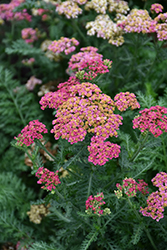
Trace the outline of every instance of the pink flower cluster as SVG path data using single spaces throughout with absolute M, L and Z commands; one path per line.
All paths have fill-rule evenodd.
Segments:
M 31 66 L 35 61 L 35 59 L 33 58 L 28 58 L 30 59 L 26 59 L 22 60 L 22 63 L 27 66 Z
M 163 13 L 162 15 L 162 13 L 158 15 L 154 20 L 156 21 L 156 25 L 155 30 L 157 34 L 157 37 L 159 41 L 167 40 L 167 13 Z
M 29 146 L 34 143 L 34 139 L 41 139 L 44 137 L 40 134 L 43 133 L 48 133 L 47 129 L 46 129 L 45 125 L 37 120 L 32 120 L 34 121 L 30 121 L 29 124 L 24 127 L 24 129 L 22 129 L 21 134 L 18 135 L 18 137 L 15 137 L 13 138 L 17 140 L 17 145 L 23 146 L 21 145 L 25 144 L 27 146 Z
M 59 109 L 57 108 L 70 98 L 70 94 L 71 94 L 69 90 L 71 86 L 78 84 L 80 84 L 76 77 L 70 77 L 68 81 L 63 83 L 60 83 L 58 86 L 58 91 L 54 92 L 49 92 L 44 95 L 41 99 L 39 103 L 40 103 L 41 107 L 42 111 L 43 110 L 48 106 L 50 108 Z
M 147 108 L 139 112 L 141 115 L 133 120 L 133 129 L 138 128 L 143 132 L 147 130 L 148 130 L 156 137 L 157 137 L 164 133 L 162 132 L 167 132 L 167 116 L 163 115 L 166 114 L 167 114 L 167 108 L 163 107 L 156 105 L 158 106 L 153 106 L 150 108 L 149 109 Z
M 104 200 L 103 202 L 104 196 L 102 192 L 100 193 L 96 193 L 98 194 L 93 197 L 92 195 L 87 198 L 89 199 L 87 199 L 85 204 L 86 206 L 86 211 L 84 211 L 88 214 L 92 214 L 93 211 L 94 214 L 98 214 L 96 215 L 101 216 L 103 213 L 103 209 L 102 211 L 101 206 L 105 204 Z
M 6 19 L 8 21 L 17 20 L 17 21 L 21 20 L 25 20 L 24 19 L 30 22 L 31 20 L 31 15 L 28 14 L 26 9 L 25 9 L 21 12 L 14 12 L 14 9 L 19 6 L 22 2 L 25 2 L 25 0 L 13 0 L 8 4 L 0 4 L 0 18 L 2 19 Z
M 97 59 L 96 61 L 93 59 L 91 59 L 87 61 L 82 61 L 80 64 L 80 70 L 82 71 L 78 71 L 76 74 L 76 77 L 83 80 L 83 79 L 90 80 L 91 80 L 97 77 L 99 73 L 100 74 L 103 74 L 109 72 L 109 68 L 111 68 L 111 65 L 112 61 L 106 60 Z
M 22 39 L 24 39 L 26 43 L 32 43 L 39 38 L 37 36 L 37 31 L 31 28 L 25 28 L 21 31 Z
M 50 171 L 46 168 L 42 167 L 40 167 L 36 173 L 35 176 L 39 178 L 40 179 L 36 182 L 39 184 L 43 184 L 45 185 L 40 188 L 45 189 L 51 191 L 55 189 L 57 185 L 61 183 L 59 179 L 59 177 L 57 173 L 58 173 L 58 171 L 54 172 Z
M 110 136 L 118 136 L 116 131 L 121 123 L 122 117 L 118 115 L 113 114 L 114 107 L 113 106 L 113 100 L 109 96 L 102 94 L 100 89 L 94 84 L 87 83 L 78 84 L 74 86 L 72 86 L 69 90 L 71 98 L 70 98 L 60 106 L 56 114 L 57 119 L 53 121 L 54 127 L 51 131 L 54 135 L 56 140 L 61 136 L 66 139 L 72 144 L 83 140 L 85 136 L 87 131 L 90 133 L 94 133 L 99 136 L 103 136 L 105 140 Z M 82 131 L 83 134 L 79 133 Z
M 63 52 L 67 55 L 73 52 L 76 48 L 77 47 L 74 47 L 79 45 L 79 42 L 74 38 L 70 38 L 72 39 L 65 37 L 61 37 L 57 42 L 56 40 L 51 43 L 48 47 L 49 50 L 55 53 L 59 53 Z
M 50 11 L 49 10 L 41 8 L 37 9 L 32 9 L 32 14 L 35 16 L 42 16 L 42 21 L 46 21 L 48 18 L 48 14 L 46 14 Z
M 157 3 L 153 4 L 152 4 L 150 9 L 152 13 L 156 12 L 154 13 L 158 13 L 162 12 L 163 8 L 164 7 L 160 4 Z
M 113 113 L 114 109 L 114 102 L 108 95 L 102 94 L 100 89 L 97 85 L 87 82 L 82 84 L 77 81 L 76 77 L 70 77 L 69 81 L 62 83 L 58 86 L 59 90 L 55 92 L 50 92 L 46 94 L 41 99 L 40 103 L 43 109 L 47 107 L 58 109 L 56 115 L 56 119 L 52 122 L 54 126 L 51 132 L 54 136 L 57 141 L 61 137 L 64 139 L 68 140 L 71 144 L 76 143 L 79 141 L 83 141 L 87 133 L 93 133 L 100 139 L 96 142 L 100 146 L 100 140 L 105 147 L 101 147 L 101 148 L 97 156 L 93 149 L 93 145 L 92 143 L 89 149 L 92 155 L 88 158 L 95 164 L 104 165 L 107 160 L 107 156 L 110 159 L 114 157 L 117 158 L 120 151 L 118 146 L 108 142 L 103 141 L 108 138 L 113 136 L 117 137 L 117 131 L 122 123 L 122 117 Z M 103 158 L 100 162 L 100 155 L 102 158 L 102 153 L 99 153 L 106 148 L 106 152 L 103 154 Z M 111 152 L 109 157 L 108 149 Z
M 89 147 L 88 145 L 88 150 L 90 154 L 88 158 L 89 163 L 90 162 L 93 162 L 94 165 L 98 165 L 97 164 L 102 166 L 103 165 L 109 160 L 107 159 L 118 158 L 119 156 L 120 150 L 120 146 L 116 144 L 112 143 L 108 141 L 105 142 L 103 137 L 101 137 L 93 136 L 91 139 L 91 143 Z
M 116 191 L 114 191 L 117 197 L 120 198 L 123 196 L 123 193 L 127 195 L 128 197 L 132 197 L 136 196 L 136 195 L 138 191 L 142 193 L 144 195 L 148 194 L 149 192 L 148 193 L 148 188 L 145 187 L 149 185 L 143 181 L 145 180 L 139 179 L 138 181 L 140 182 L 138 183 L 134 180 L 136 179 L 130 178 L 125 178 L 123 181 L 123 185 L 121 185 L 118 183 L 117 182 L 116 186 L 118 190 Z
M 154 192 L 150 194 L 147 200 L 147 207 L 143 208 L 141 207 L 140 211 L 143 215 L 144 216 L 150 217 L 155 220 L 158 221 L 162 218 L 164 217 L 163 212 L 164 212 L 164 208 L 167 207 L 167 173 L 163 172 L 160 172 L 151 180 L 154 186 L 158 187 L 159 189 L 159 191 Z
M 69 64 L 69 68 L 73 70 L 74 72 L 79 71 L 86 67 L 87 64 L 91 64 L 88 62 L 91 61 L 91 63 L 94 59 L 94 62 L 98 61 L 102 61 L 103 55 L 102 55 L 98 53 L 97 52 L 98 49 L 94 47 L 90 46 L 82 48 L 81 48 L 79 53 L 72 55 L 68 64 Z
M 28 90 L 31 91 L 34 89 L 36 85 L 39 85 L 43 82 L 41 80 L 36 78 L 35 76 L 31 76 L 29 80 L 27 81 L 26 85 L 25 85 Z
M 118 94 L 114 97 L 115 105 L 118 109 L 118 110 L 123 111 L 124 111 L 130 107 L 131 107 L 132 110 L 138 108 L 140 108 L 140 104 L 137 101 L 136 96 L 132 93 L 126 92 L 124 93 L 122 92 Z
M 132 33 L 130 32 L 139 33 L 144 33 L 142 34 L 149 33 L 157 33 L 157 37 L 159 41 L 167 40 L 167 13 L 160 14 L 156 17 L 153 20 L 150 16 L 147 10 L 136 9 L 132 9 L 128 16 L 123 21 L 118 23 L 117 26 L 121 27 L 126 33 Z M 164 7 L 160 4 L 153 4 L 151 7 L 151 11 L 157 13 L 162 12 L 163 8 Z
M 130 13 L 123 22 L 118 23 L 118 26 L 122 28 L 126 33 L 130 33 L 134 32 L 137 33 L 141 33 L 141 32 L 145 34 L 146 33 L 150 33 L 155 32 L 155 20 L 153 23 L 153 19 L 149 16 L 149 14 L 147 10 L 137 9 L 132 9 Z

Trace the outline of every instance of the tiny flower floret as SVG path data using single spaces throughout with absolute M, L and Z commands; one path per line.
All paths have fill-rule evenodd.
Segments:
M 28 125 L 27 124 L 23 130 L 22 128 L 21 134 L 17 135 L 19 136 L 14 138 L 17 140 L 17 145 L 23 146 L 21 145 L 25 144 L 27 146 L 29 146 L 34 143 L 34 140 L 37 139 L 42 139 L 43 137 L 41 133 L 48 133 L 47 129 L 46 129 L 45 125 L 37 120 L 32 120 L 34 121 L 30 121 Z

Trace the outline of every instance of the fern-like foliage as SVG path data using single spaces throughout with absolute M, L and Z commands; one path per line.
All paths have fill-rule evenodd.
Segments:
M 33 243 L 29 249 L 30 250 L 55 250 L 55 245 L 51 244 L 47 244 L 46 242 L 40 241 L 41 242 L 37 242 Z M 58 248 L 56 247 L 57 250 L 62 250 L 62 248 Z
M 20 39 L 12 42 L 12 46 L 11 47 L 7 47 L 5 50 L 6 53 L 9 54 L 16 54 L 25 55 L 23 56 L 27 55 L 31 55 L 31 56 L 43 54 L 42 50 L 38 48 L 38 49 L 34 47 L 32 47 L 22 39 Z
M 40 111 L 39 106 L 36 102 L 34 97 L 32 93 L 29 93 L 24 86 L 20 86 L 20 85 L 17 81 L 13 79 L 13 75 L 9 70 L 5 69 L 1 66 L 0 67 L 0 112 L 1 120 L 0 129 L 6 134 L 12 135 L 17 135 L 17 134 L 30 120 L 37 119 L 41 119 L 42 115 Z
M 81 245 L 80 250 L 87 250 L 91 244 L 92 242 L 96 241 L 98 236 L 98 232 L 93 230 L 86 236 L 86 237 L 84 241 L 83 241 Z

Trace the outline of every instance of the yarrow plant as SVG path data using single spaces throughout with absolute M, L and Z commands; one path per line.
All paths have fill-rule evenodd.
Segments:
M 166 170 L 167 166 L 166 150 L 167 144 L 167 108 L 166 87 L 167 77 L 166 70 L 167 62 L 166 58 L 167 22 L 166 6 L 142 1 L 129 1 L 115 0 L 69 0 L 65 1 L 47 0 L 36 1 L 32 0 L 4 0 L 7 4 L 0 4 L 0 41 L 2 40 L 0 51 L 0 114 L 1 118 L 0 133 L 1 138 L 0 153 L 1 171 L 0 206 L 0 249 L 7 249 L 3 242 L 20 242 L 20 246 L 13 245 L 13 249 L 17 248 L 34 249 L 78 249 L 82 250 L 93 249 L 142 249 L 165 250 L 167 226 L 163 221 L 157 224 L 160 219 L 166 216 L 167 196 Z M 10 137 L 19 134 L 11 144 L 16 147 L 9 148 Z M 22 150 L 25 154 L 19 154 L 18 149 Z M 154 187 L 147 184 L 152 180 Z M 156 170 L 161 173 L 154 176 Z

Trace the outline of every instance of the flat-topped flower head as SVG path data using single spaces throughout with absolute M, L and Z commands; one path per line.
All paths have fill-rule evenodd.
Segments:
M 137 194 L 137 192 L 141 192 L 144 196 L 145 195 L 149 193 L 148 191 L 148 187 L 147 189 L 148 184 L 144 182 L 145 181 L 138 179 L 139 183 L 137 183 L 135 179 L 131 178 L 127 178 L 127 177 L 123 180 L 123 184 L 121 186 L 118 182 L 116 185 L 116 186 L 118 190 L 116 190 L 114 191 L 118 199 L 122 197 L 124 195 L 130 198 L 131 197 L 135 197 Z
M 162 218 L 164 217 L 163 212 L 164 212 L 164 208 L 167 207 L 167 173 L 163 172 L 159 172 L 161 173 L 156 174 L 156 176 L 151 180 L 154 186 L 158 187 L 159 189 L 159 190 L 150 194 L 147 200 L 147 207 L 143 208 L 141 206 L 140 211 L 143 215 L 144 216 L 150 217 L 155 220 L 158 221 Z
M 74 1 L 70 0 L 72 1 L 68 0 L 70 1 L 66 1 L 59 3 L 61 4 L 58 4 L 56 8 L 56 13 L 57 11 L 59 15 L 60 15 L 64 14 L 68 19 L 73 18 L 78 18 L 78 15 L 81 14 L 82 14 L 82 9 L 78 6 L 77 1 Z
M 167 108 L 163 107 L 156 105 L 158 106 L 153 106 L 150 108 L 149 109 L 147 108 L 141 111 L 139 111 L 140 116 L 139 116 L 133 120 L 133 129 L 137 128 L 141 130 L 141 132 L 143 132 L 147 130 L 149 131 L 156 137 L 157 137 L 164 133 L 162 132 L 167 132 L 167 116 L 164 114 L 167 114 Z
M 150 17 L 148 12 L 147 10 L 137 9 L 132 9 L 130 13 L 128 14 L 126 18 L 122 23 L 118 23 L 118 27 L 119 26 L 127 33 L 141 33 L 145 34 L 146 33 L 150 33 L 155 32 L 155 26 L 156 22 Z
M 89 147 L 88 145 L 88 150 L 90 154 L 88 158 L 88 161 L 93 163 L 94 165 L 98 165 L 97 164 L 101 166 L 105 164 L 109 159 L 118 158 L 119 156 L 120 150 L 120 146 L 116 144 L 112 143 L 108 141 L 105 142 L 105 138 L 103 137 L 93 136 L 91 139 L 91 143 Z
M 155 3 L 156 4 L 152 4 L 150 9 L 152 13 L 157 13 L 157 14 L 163 11 L 163 6 L 161 4 Z
M 161 13 L 156 17 L 154 19 L 156 23 L 155 32 L 156 30 L 158 40 L 160 41 L 167 40 L 167 13 Z
M 82 70 L 85 68 L 87 63 L 94 61 L 95 62 L 99 60 L 102 60 L 103 57 L 104 56 L 98 53 L 97 52 L 98 49 L 94 47 L 90 46 L 83 48 L 81 48 L 79 53 L 72 55 L 72 56 L 69 61 L 69 68 L 75 72 Z
M 79 44 L 79 43 L 75 38 L 71 38 L 71 39 L 66 37 L 62 37 L 58 40 L 56 40 L 51 43 L 48 47 L 49 50 L 55 53 L 60 53 L 64 52 L 67 55 L 73 52 Z
M 126 93 L 122 92 L 118 94 L 114 97 L 115 105 L 118 109 L 118 110 L 123 111 L 127 110 L 130 106 L 131 110 L 138 108 L 140 108 L 140 104 L 137 101 L 136 97 L 133 93 L 125 92 Z
M 94 9 L 97 13 L 106 14 L 107 10 L 110 12 L 114 12 L 123 14 L 127 14 L 127 13 L 129 10 L 128 3 L 126 1 L 118 0 L 90 0 L 92 1 L 88 1 L 85 5 L 85 10 L 90 11 L 88 10 Z
M 164 217 L 163 212 L 164 212 L 164 208 L 161 195 L 159 191 L 157 191 L 152 193 L 151 193 L 148 198 L 147 201 L 147 207 L 144 208 L 140 207 L 140 211 L 144 217 L 145 216 L 150 217 L 158 222 L 160 219 Z
M 71 91 L 70 93 L 69 91 L 70 87 L 74 85 L 81 84 L 75 76 L 74 77 L 70 77 L 67 82 L 61 83 L 58 86 L 58 91 L 54 92 L 48 92 L 42 97 L 40 101 L 41 109 L 43 110 L 48 106 L 49 108 L 56 109 L 66 101 L 70 98 Z
M 17 145 L 23 146 L 21 145 L 25 144 L 27 146 L 31 146 L 29 145 L 33 144 L 35 139 L 42 139 L 43 137 L 41 133 L 48 133 L 48 132 L 45 125 L 37 120 L 32 120 L 34 121 L 30 121 L 28 125 L 27 124 L 23 130 L 22 128 L 21 134 L 14 138 L 17 140 Z
M 29 22 L 31 22 L 31 14 L 30 16 L 27 12 L 27 9 L 23 9 L 20 13 L 20 11 L 15 12 L 14 9 L 20 5 L 24 2 L 26 1 L 24 0 L 11 0 L 11 2 L 7 4 L 0 4 L 0 19 L 6 20 L 5 19 L 8 21 L 12 21 L 16 20 L 14 21 L 27 20 Z
M 70 87 L 69 92 L 70 97 L 65 102 L 60 105 L 58 110 L 56 114 L 56 118 L 53 122 L 54 127 L 51 131 L 54 135 L 56 140 L 61 136 L 66 139 L 72 144 L 83 140 L 87 133 L 94 133 L 101 136 L 106 139 L 110 136 L 118 136 L 116 131 L 122 123 L 122 117 L 113 113 L 114 109 L 114 103 L 112 99 L 108 96 L 104 94 L 101 94 L 101 91 L 96 84 L 86 83 L 79 84 Z
M 104 195 L 101 191 L 101 193 L 97 193 L 97 195 L 93 196 L 92 195 L 87 198 L 89 199 L 87 199 L 85 204 L 86 208 L 85 212 L 89 215 L 95 214 L 99 216 L 104 215 L 110 214 L 111 212 L 109 208 L 105 208 L 104 211 L 101 207 L 106 203 L 102 200 L 104 199 Z
M 162 200 L 164 204 L 164 206 L 167 206 L 167 173 L 163 172 L 158 173 L 152 180 L 151 180 L 154 186 L 158 187 L 162 197 Z
M 106 14 L 104 15 L 101 14 L 97 16 L 94 21 L 91 21 L 86 24 L 87 34 L 90 36 L 97 34 L 97 37 L 100 37 L 104 39 L 107 39 L 110 44 L 118 46 L 122 45 L 124 43 L 123 32 L 122 28 L 121 28 L 116 24 L 118 23 L 114 23 L 109 16 L 109 15 Z
M 32 43 L 38 39 L 37 32 L 35 29 L 29 28 L 25 28 L 21 31 L 22 39 L 24 39 L 26 43 Z
M 107 61 L 105 60 L 97 59 L 96 61 L 93 59 L 89 59 L 88 61 L 84 61 L 80 63 L 80 72 L 79 70 L 76 74 L 76 78 L 77 77 L 81 80 L 91 80 L 98 76 L 98 75 L 103 74 L 109 72 L 109 68 L 111 68 L 111 65 L 112 61 L 108 60 Z
M 42 167 L 40 167 L 36 173 L 35 175 L 40 179 L 36 182 L 39 184 L 43 184 L 42 189 L 47 189 L 45 190 L 51 191 L 53 192 L 57 185 L 61 183 L 59 179 L 58 172 L 59 171 L 53 172 L 51 171 L 46 168 Z

